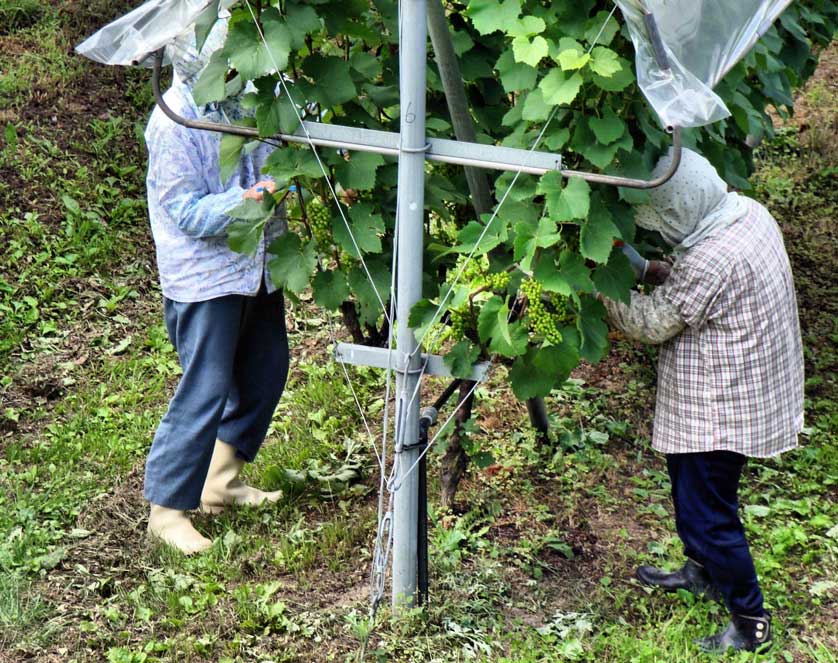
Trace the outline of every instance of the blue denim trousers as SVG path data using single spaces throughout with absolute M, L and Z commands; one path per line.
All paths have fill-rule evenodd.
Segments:
M 183 373 L 174 395 L 156 432 L 146 464 L 144 496 L 151 503 L 171 508 L 186 510 L 198 507 L 216 438 L 235 447 L 239 457 L 248 462 L 253 461 L 264 439 L 274 411 L 285 386 L 289 365 L 289 352 L 285 324 L 283 296 L 281 292 L 266 294 L 264 288 L 257 296 L 230 295 L 202 302 L 184 303 L 164 299 L 165 321 L 169 337 L 177 351 Z
M 686 556 L 703 565 L 722 594 L 731 613 L 740 615 L 759 616 L 763 614 L 763 598 L 745 534 L 738 512 L 738 487 L 746 457 L 728 450 L 699 453 L 667 454 L 667 465 L 672 487 L 672 497 L 675 510 L 676 525 Z

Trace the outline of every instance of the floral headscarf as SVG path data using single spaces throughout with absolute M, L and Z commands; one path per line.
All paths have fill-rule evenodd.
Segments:
M 684 149 L 680 166 L 672 178 L 664 184 L 650 191 L 650 203 L 636 207 L 635 223 L 640 227 L 659 232 L 677 253 L 684 251 L 729 225 L 747 213 L 747 199 L 735 193 L 729 193 L 727 186 L 707 159 L 692 150 Z M 672 160 L 671 151 L 658 162 L 653 172 L 653 177 L 659 176 L 667 170 Z

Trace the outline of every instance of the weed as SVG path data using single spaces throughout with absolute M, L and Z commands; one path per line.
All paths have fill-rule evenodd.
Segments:
M 37 0 L 0 0 L 0 35 L 7 34 L 11 34 L 19 30 L 32 26 L 40 19 L 43 14 L 43 5 Z

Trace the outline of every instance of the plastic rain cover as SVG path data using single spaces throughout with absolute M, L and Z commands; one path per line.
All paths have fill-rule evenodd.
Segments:
M 712 89 L 739 60 L 743 58 L 792 0 L 616 0 L 627 22 L 635 48 L 638 84 L 665 126 L 693 127 L 712 123 L 730 115 L 726 106 Z M 645 19 L 649 12 L 653 15 L 670 64 L 670 69 L 662 69 L 657 61 Z
M 212 5 L 218 7 L 218 0 L 151 0 L 104 27 L 75 48 L 78 53 L 102 64 L 127 66 L 141 64 L 151 54 L 168 44 L 194 26 L 203 11 Z

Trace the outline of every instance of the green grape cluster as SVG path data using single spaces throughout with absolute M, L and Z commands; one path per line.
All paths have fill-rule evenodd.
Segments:
M 550 298 L 550 302 L 555 312 L 554 315 L 557 325 L 561 324 L 562 325 L 573 324 L 574 318 L 574 311 L 570 304 L 569 298 L 553 293 Z
M 506 290 L 511 278 L 509 272 L 504 271 L 489 274 L 486 278 L 486 286 L 493 291 L 502 292 Z
M 316 241 L 318 247 L 321 252 L 327 250 L 331 243 L 331 216 L 328 208 L 318 199 L 313 199 L 309 204 L 306 210 L 313 237 Z
M 548 311 L 542 299 L 543 288 L 541 283 L 532 279 L 525 279 L 520 286 L 521 292 L 528 299 L 528 315 L 529 325 L 532 332 L 540 335 L 551 343 L 557 344 L 562 341 L 562 337 L 556 325 L 558 316 Z
M 463 339 L 468 328 L 472 322 L 471 313 L 467 306 L 460 309 L 450 311 L 450 337 L 455 341 L 459 341 Z
M 487 256 L 472 256 L 471 260 L 466 261 L 467 255 L 461 255 L 458 259 L 454 267 L 448 271 L 448 282 L 451 283 L 462 267 L 463 270 L 459 280 L 460 284 L 480 285 L 484 280 L 489 267 L 489 262 Z

